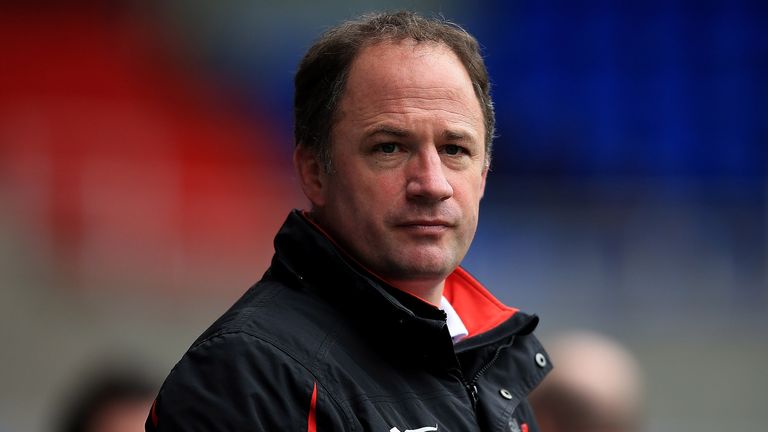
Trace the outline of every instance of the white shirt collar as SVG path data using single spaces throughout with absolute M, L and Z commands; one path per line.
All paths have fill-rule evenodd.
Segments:
M 446 320 L 449 332 L 452 338 L 454 343 L 459 341 L 468 335 L 468 331 L 459 316 L 446 298 L 443 296 L 440 303 L 439 308 L 446 313 Z

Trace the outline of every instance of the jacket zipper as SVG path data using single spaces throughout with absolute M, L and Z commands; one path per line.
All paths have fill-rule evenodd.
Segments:
M 473 385 L 466 383 L 464 383 L 465 388 L 466 388 L 471 400 L 473 411 L 477 411 L 478 394 L 478 390 L 476 386 L 477 385 Z
M 482 367 L 481 367 L 470 381 L 464 383 L 465 387 L 469 393 L 473 408 L 476 412 L 479 395 L 477 383 L 481 376 L 483 375 L 494 365 L 503 349 L 507 348 L 513 344 L 515 338 L 512 335 L 512 339 L 507 343 L 497 348 L 492 358 Z

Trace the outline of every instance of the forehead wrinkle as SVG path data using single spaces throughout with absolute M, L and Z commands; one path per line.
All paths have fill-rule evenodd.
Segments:
M 399 101 L 401 106 L 394 108 L 404 112 L 410 110 L 433 111 L 439 111 L 449 113 L 470 119 L 481 121 L 482 113 L 471 109 L 466 103 L 451 98 L 443 97 L 426 97 L 413 96 L 400 98 L 395 97 L 383 99 L 382 103 Z M 378 108 L 376 104 L 369 108 L 374 109 Z M 442 106 L 437 108 L 436 104 Z
M 440 111 L 450 113 L 455 115 L 482 122 L 483 115 L 476 97 L 472 94 L 470 100 L 475 102 L 475 106 L 470 102 L 461 97 L 461 93 L 452 89 L 446 89 L 443 95 L 423 95 L 417 93 L 424 93 L 421 88 L 411 88 L 409 89 L 399 89 L 395 92 L 388 92 L 380 99 L 379 103 L 368 107 L 373 110 L 377 109 L 379 105 L 391 102 L 401 102 L 403 106 L 399 107 L 401 112 L 405 112 L 410 109 L 416 110 L 435 111 Z M 441 102 L 446 102 L 445 105 L 449 105 L 449 109 L 433 107 L 433 105 Z M 404 95 L 391 95 L 391 93 L 401 93 Z
M 393 88 L 383 88 L 375 89 L 384 94 L 382 99 L 387 101 L 403 99 L 408 99 L 443 100 L 455 102 L 459 103 L 466 96 L 461 89 L 438 86 L 431 87 L 419 86 L 405 86 Z M 471 96 L 470 100 L 477 100 L 473 92 Z
M 369 105 L 362 111 L 358 110 L 350 112 L 344 106 L 341 111 L 348 112 L 352 115 L 356 112 L 361 121 L 368 121 L 381 116 L 399 116 L 417 114 L 421 114 L 432 117 L 441 112 L 451 115 L 451 121 L 459 122 L 475 128 L 483 128 L 484 124 L 482 120 L 482 115 L 478 115 L 465 109 L 465 104 L 451 99 L 445 99 L 451 103 L 449 107 L 438 107 L 425 102 L 435 102 L 436 99 L 407 98 L 421 102 L 412 104 L 405 103 L 400 106 L 388 106 L 384 108 L 379 107 L 380 104 Z M 402 100 L 400 97 L 396 100 Z
M 435 117 L 437 112 L 451 114 L 456 118 L 446 120 L 447 124 L 454 123 L 464 124 L 469 128 L 475 128 L 482 125 L 476 125 L 471 117 L 467 117 L 462 113 L 444 109 L 432 109 L 428 110 L 417 108 L 403 108 L 405 109 L 394 111 L 382 111 L 374 113 L 370 115 L 365 115 L 361 113 L 359 120 L 365 123 L 373 124 L 380 123 L 407 123 L 414 122 L 418 123 L 422 121 L 418 117 L 401 119 L 400 116 L 408 116 L 417 113 L 424 113 L 424 118 L 431 117 Z M 403 129 L 394 126 L 390 129 Z
M 385 111 L 373 110 L 358 111 L 348 112 L 349 115 L 356 116 L 361 123 L 366 125 L 375 129 L 380 124 L 392 130 L 399 130 L 408 132 L 408 129 L 397 125 L 413 123 L 420 123 L 424 119 L 438 117 L 440 112 L 450 114 L 451 119 L 443 119 L 445 124 L 443 129 L 448 130 L 459 128 L 466 131 L 461 135 L 476 136 L 475 129 L 478 135 L 483 133 L 484 124 L 478 118 L 467 116 L 464 111 L 458 111 L 442 108 L 400 107 L 396 109 L 390 109 Z

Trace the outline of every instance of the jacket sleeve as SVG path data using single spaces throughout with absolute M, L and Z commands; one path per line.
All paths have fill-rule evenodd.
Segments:
M 342 409 L 310 372 L 296 360 L 267 341 L 242 333 L 231 333 L 213 337 L 191 348 L 173 369 L 164 383 L 152 407 L 145 425 L 147 432 L 194 431 L 304 431 L 314 432 L 352 430 L 351 424 L 345 420 Z

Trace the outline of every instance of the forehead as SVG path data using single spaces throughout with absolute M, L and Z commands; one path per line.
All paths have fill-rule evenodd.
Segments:
M 365 118 L 389 114 L 395 115 L 399 114 L 430 113 L 467 124 L 480 132 L 484 128 L 480 106 L 468 73 L 456 54 L 447 45 L 431 42 L 419 42 L 407 39 L 400 41 L 388 41 L 380 42 L 363 47 L 351 65 L 341 105 L 342 115 Z

